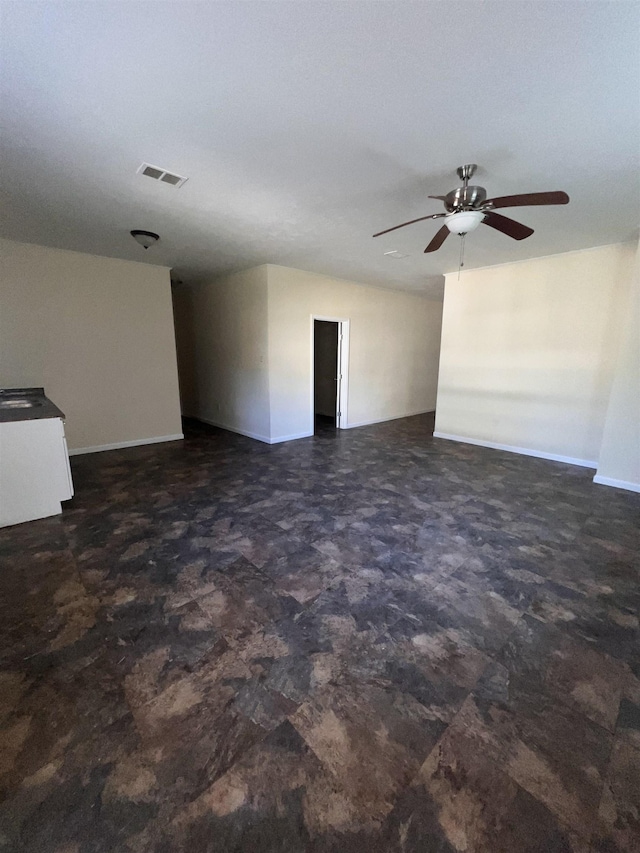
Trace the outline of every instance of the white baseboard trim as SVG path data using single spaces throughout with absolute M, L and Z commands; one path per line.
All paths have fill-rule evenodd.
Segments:
M 342 429 L 349 429 L 358 428 L 364 426 L 373 425 L 407 417 L 411 417 L 423 414 L 427 414 L 436 410 L 432 409 L 428 409 L 426 410 L 414 411 L 392 416 L 377 419 L 354 423 L 347 423 Z
M 271 444 L 279 443 L 311 437 L 315 434 L 307 431 L 306 432 L 273 438 L 270 441 Z
M 620 480 L 603 476 L 596 474 L 593 479 L 594 483 L 627 490 L 633 492 L 640 493 L 640 483 Z
M 256 440 L 269 444 L 271 443 L 270 437 L 233 427 L 227 424 L 204 417 L 200 415 L 193 415 L 189 417 L 215 427 Z
M 283 436 L 272 438 L 230 426 L 221 422 L 215 421 L 211 419 L 195 415 L 190 417 L 212 426 L 257 440 L 270 445 L 312 436 L 314 434 L 307 432 Z
M 129 441 L 112 443 L 104 445 L 70 449 L 69 456 L 81 455 L 145 445 L 167 442 L 184 439 L 184 433 L 169 435 L 157 436 Z
M 239 429 L 224 423 L 217 421 L 198 415 L 183 415 L 183 417 L 189 417 L 207 424 L 216 427 L 257 440 L 270 445 L 311 437 L 314 435 L 314 431 L 309 431 L 270 438 L 266 436 Z M 394 420 L 417 415 L 431 413 L 435 409 L 428 409 L 367 421 L 356 423 L 349 423 L 342 427 L 342 429 L 350 429 L 382 423 Z
M 588 468 L 597 469 L 597 462 L 590 460 L 581 459 L 532 449 L 508 445 L 451 434 L 447 434 L 436 431 L 433 434 L 435 438 L 439 438 L 483 447 L 560 462 Z

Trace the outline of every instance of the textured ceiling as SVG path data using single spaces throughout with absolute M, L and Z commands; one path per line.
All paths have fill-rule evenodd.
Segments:
M 476 180 L 493 195 L 564 188 L 571 196 L 570 206 L 505 211 L 536 229 L 533 236 L 520 244 L 482 225 L 466 242 L 467 269 L 631 239 L 639 221 L 640 55 L 638 4 L 623 2 L 261 2 L 3 2 L 0 35 L 3 137 L 1 202 L 3 237 L 170 266 L 185 281 L 263 263 L 281 264 L 375 284 L 441 295 L 443 273 L 457 268 L 459 239 L 452 235 L 437 254 L 425 256 L 422 251 L 440 223 L 426 221 L 373 241 L 375 231 L 443 208 L 427 194 L 442 194 L 458 184 L 454 168 L 469 161 L 481 165 Z M 135 174 L 142 160 L 190 177 L 180 190 Z M 132 227 L 158 231 L 162 241 L 146 253 L 127 234 Z M 394 248 L 409 256 L 397 261 L 383 255 Z

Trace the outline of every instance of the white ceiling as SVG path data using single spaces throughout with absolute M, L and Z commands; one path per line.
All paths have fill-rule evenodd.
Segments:
M 373 240 L 373 232 L 443 208 L 427 194 L 443 194 L 458 184 L 455 167 L 470 161 L 481 165 L 476 179 L 491 195 L 563 189 L 572 197 L 570 206 L 505 210 L 537 231 L 520 244 L 485 226 L 466 238 L 467 269 L 634 238 L 639 219 L 640 51 L 639 4 L 627 2 L 327 2 L 3 2 L 0 51 L 2 84 L 2 235 L 23 241 L 172 266 L 184 281 L 267 262 L 281 264 L 374 284 L 414 289 L 439 297 L 443 273 L 457 268 L 459 239 L 452 234 L 439 252 L 425 256 L 422 251 L 441 223 L 428 221 Z M 190 177 L 180 190 L 135 174 L 142 160 Z M 127 234 L 133 227 L 159 232 L 162 241 L 146 253 Z M 410 256 L 399 261 L 383 256 L 393 248 Z

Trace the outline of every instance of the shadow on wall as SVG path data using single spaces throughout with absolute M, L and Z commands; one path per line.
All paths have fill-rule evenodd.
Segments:
M 518 389 L 507 381 L 518 371 L 493 371 L 496 388 L 456 385 L 448 381 L 441 381 L 439 387 L 436 432 L 458 435 L 592 461 L 597 459 L 603 425 L 604 400 L 595 393 L 588 394 L 587 378 L 581 372 L 565 369 L 567 390 L 563 393 L 553 388 L 560 371 L 542 370 L 519 371 L 518 377 L 523 388 Z
M 192 416 L 199 411 L 199 402 L 197 372 L 196 346 L 193 303 L 191 291 L 188 285 L 172 282 L 172 296 L 179 382 L 181 410 L 183 416 Z

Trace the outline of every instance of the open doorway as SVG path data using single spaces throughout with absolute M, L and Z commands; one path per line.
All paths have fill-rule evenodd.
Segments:
M 338 401 L 337 402 L 338 384 L 338 322 L 314 320 L 314 433 L 322 432 L 328 429 L 335 429 L 337 425 Z
M 346 369 L 348 326 L 348 321 L 313 317 L 312 324 L 313 370 L 312 401 L 312 421 L 314 433 L 332 431 L 343 427 L 346 419 Z

